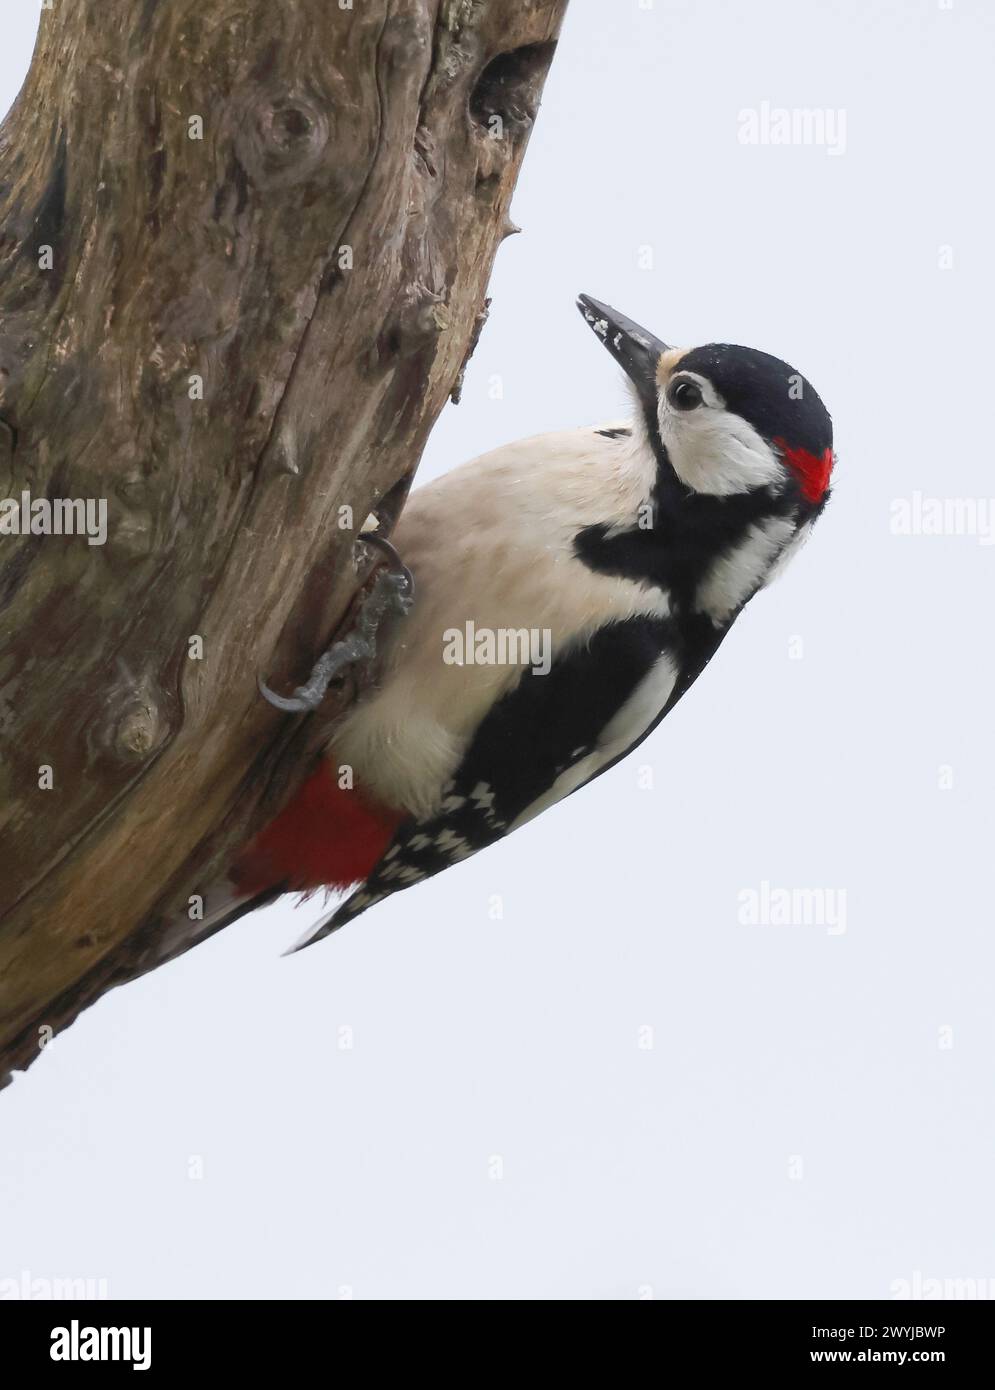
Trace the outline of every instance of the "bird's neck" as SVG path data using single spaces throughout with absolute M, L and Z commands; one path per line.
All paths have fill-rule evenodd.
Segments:
M 791 504 L 785 499 L 760 492 L 720 497 L 691 492 L 676 475 L 659 440 L 638 432 L 634 444 L 654 459 L 645 476 L 652 479 L 646 499 L 637 507 L 635 520 L 623 527 L 608 522 L 585 527 L 576 537 L 575 546 L 578 556 L 593 569 L 659 587 L 668 593 L 675 621 L 697 632 L 702 614 L 716 628 L 726 629 L 743 605 L 764 583 L 796 533 Z

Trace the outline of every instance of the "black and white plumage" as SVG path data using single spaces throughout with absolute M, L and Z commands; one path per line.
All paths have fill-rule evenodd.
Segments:
M 414 577 L 417 597 L 412 613 L 389 635 L 381 682 L 343 721 L 327 754 L 332 768 L 350 767 L 365 798 L 400 815 L 400 822 L 372 871 L 308 940 L 320 939 L 389 895 L 470 856 L 601 774 L 644 739 L 697 678 L 742 608 L 796 550 L 825 504 L 833 456 L 831 419 L 813 388 L 785 362 L 750 349 L 721 344 L 688 350 L 670 348 L 606 305 L 581 296 L 581 312 L 633 383 L 635 409 L 632 421 L 521 440 L 467 464 L 412 494 L 393 537 Z M 472 623 L 476 631 L 548 631 L 553 659 L 545 675 L 523 665 L 447 664 L 443 659 L 445 636 Z

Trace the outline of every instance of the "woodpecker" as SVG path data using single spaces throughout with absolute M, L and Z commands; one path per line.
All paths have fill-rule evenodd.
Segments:
M 382 631 L 380 680 L 341 720 L 315 770 L 289 806 L 243 851 L 210 916 L 221 924 L 282 893 L 349 890 L 343 901 L 301 945 L 317 941 L 389 896 L 468 858 L 608 770 L 646 738 L 700 675 L 742 609 L 797 552 L 826 503 L 834 459 L 831 418 L 814 388 L 788 364 L 759 350 L 719 343 L 690 348 L 670 347 L 617 311 L 583 294 L 577 302 L 583 317 L 628 378 L 633 404 L 630 420 L 521 440 L 461 466 L 411 495 L 392 537 L 416 594 L 407 614 Z M 455 660 L 446 648 L 459 634 L 523 633 L 548 635 L 548 661 L 475 659 L 471 649 Z M 303 708 L 320 698 L 318 693 L 288 707 Z

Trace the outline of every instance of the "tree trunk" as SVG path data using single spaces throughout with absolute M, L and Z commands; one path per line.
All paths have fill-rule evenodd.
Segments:
M 512 228 L 506 213 L 567 0 L 53 0 L 44 7 L 30 76 L 0 132 L 0 498 L 18 502 L 0 515 L 0 1077 L 29 1064 L 43 1043 L 109 987 L 196 943 L 203 924 L 166 950 L 156 925 L 197 893 L 300 782 L 345 697 L 307 718 L 280 715 L 258 696 L 258 674 L 289 690 L 328 644 L 371 562 L 354 538 L 371 510 L 393 522 L 432 424 L 458 381 L 486 309 L 483 297 L 496 248 Z M 90 504 L 91 535 L 19 534 L 23 493 L 32 518 L 57 499 Z M 106 543 L 99 543 L 100 502 L 106 503 Z

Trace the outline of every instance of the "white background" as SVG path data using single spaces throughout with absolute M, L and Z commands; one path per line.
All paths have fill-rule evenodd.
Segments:
M 995 549 L 973 536 L 896 536 L 890 528 L 893 500 L 912 496 L 991 498 L 991 87 L 995 10 L 983 0 L 751 0 L 573 1 L 512 211 L 525 232 L 502 246 L 491 288 L 495 302 L 458 409 L 446 408 L 421 477 L 523 434 L 615 417 L 624 398 L 616 369 L 572 307 L 581 289 L 614 304 L 670 342 L 741 341 L 784 356 L 814 381 L 835 417 L 839 467 L 832 505 L 789 574 L 748 609 L 697 688 L 633 758 L 494 849 L 388 902 L 321 947 L 289 961 L 278 956 L 319 907 L 266 911 L 93 1008 L 0 1098 L 0 1276 L 106 1278 L 111 1296 L 594 1298 L 890 1296 L 896 1280 L 995 1279 L 993 1236 L 992 577 Z M 740 144 L 738 113 L 762 104 L 846 111 L 846 152 Z M 738 894 L 761 884 L 846 890 L 846 929 L 741 925 Z M 36 0 L 4 0 L 0 108 L 11 102 L 28 66 Z

